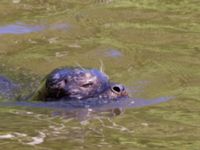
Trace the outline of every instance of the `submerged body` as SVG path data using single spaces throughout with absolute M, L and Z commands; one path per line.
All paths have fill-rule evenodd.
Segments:
M 0 76 L 0 98 L 3 97 L 1 98 L 12 99 L 15 95 L 17 93 L 15 93 L 18 87 L 18 85 L 13 82 L 6 77 L 1 75 Z
M 56 69 L 49 74 L 43 82 L 41 86 L 33 95 L 30 100 L 52 101 L 63 100 L 82 100 L 90 98 L 107 99 L 116 99 L 122 97 L 127 97 L 127 93 L 125 88 L 123 85 L 119 84 L 111 83 L 109 80 L 108 76 L 104 73 L 96 69 L 71 68 L 63 68 L 59 69 Z

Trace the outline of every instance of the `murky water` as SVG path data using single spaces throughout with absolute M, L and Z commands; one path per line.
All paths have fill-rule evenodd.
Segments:
M 72 1 L 68 0 L 1 0 L 0 5 L 0 75 L 6 78 L 3 82 L 7 83 L 7 77 L 12 80 L 18 88 L 21 97 L 32 91 L 39 85 L 39 81 L 53 69 L 62 66 L 76 66 L 80 65 L 84 67 L 99 68 L 103 62 L 105 72 L 110 76 L 111 80 L 124 84 L 128 87 L 131 98 L 127 103 L 115 103 L 118 109 L 113 109 L 113 104 L 105 105 L 108 107 L 89 108 L 65 109 L 63 105 L 45 104 L 15 103 L 9 99 L 9 95 L 3 95 L 8 98 L 0 97 L 1 102 L 11 105 L 0 105 L 0 149 L 18 149 L 23 150 L 31 149 L 46 150 L 85 149 L 90 150 L 99 149 L 155 150 L 160 149 L 178 150 L 199 150 L 200 144 L 200 42 L 200 2 L 196 0 L 172 1 L 146 0 L 76 0 Z M 0 86 L 7 87 L 3 93 L 8 89 L 14 88 L 8 84 Z M 150 105 L 144 106 L 153 102 L 157 102 Z

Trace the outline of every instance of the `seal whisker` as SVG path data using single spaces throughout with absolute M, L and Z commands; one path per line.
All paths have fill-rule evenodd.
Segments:
M 103 74 L 104 72 L 104 65 L 102 60 L 100 58 L 99 62 L 100 60 L 100 70 Z
M 100 58 L 99 62 L 100 60 L 100 69 L 99 69 L 109 80 L 109 76 L 105 73 L 104 69 L 105 71 L 104 67 L 105 68 L 102 60 Z

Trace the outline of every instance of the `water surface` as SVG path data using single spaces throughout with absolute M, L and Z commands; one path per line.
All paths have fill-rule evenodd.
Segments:
M 200 2 L 195 0 L 174 1 L 142 0 L 138 1 L 134 0 L 78 0 L 74 1 L 66 0 L 59 1 L 55 0 L 40 1 L 28 0 L 1 0 L 0 5 L 0 74 L 20 86 L 18 94 L 20 98 L 35 90 L 43 77 L 56 67 L 65 66 L 80 66 L 92 68 L 99 68 L 103 66 L 104 70 L 109 76 L 111 80 L 124 84 L 128 87 L 131 98 L 139 103 L 164 98 L 173 97 L 172 100 L 143 107 L 130 107 L 126 109 L 110 110 L 105 109 L 97 111 L 89 109 L 80 109 L 73 111 L 64 111 L 60 108 L 35 107 L 29 103 L 25 105 L 0 106 L 0 148 L 9 150 L 13 149 L 28 150 L 43 149 L 54 150 L 69 149 L 73 150 L 82 149 L 92 150 L 97 149 L 103 149 L 118 150 L 122 149 L 147 150 L 178 150 L 199 150 L 200 144 L 200 120 L 199 116 L 200 110 L 200 100 L 199 96 L 200 90 L 200 26 L 199 22 L 200 10 Z M 0 97 L 0 101 L 16 103 L 8 98 Z

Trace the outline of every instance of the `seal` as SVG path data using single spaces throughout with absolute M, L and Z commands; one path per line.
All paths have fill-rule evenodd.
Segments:
M 127 91 L 123 85 L 110 82 L 110 81 L 107 75 L 101 71 L 95 69 L 73 68 L 61 68 L 53 70 L 49 75 L 46 76 L 41 85 L 36 92 L 32 95 L 31 100 L 47 101 L 69 100 L 82 100 L 90 98 L 109 99 L 117 99 L 123 97 L 128 97 Z
M 8 78 L 2 75 L 0 75 L 0 98 L 13 99 L 11 98 L 15 97 L 18 91 L 17 90 L 19 87 L 19 85 L 13 82 Z

